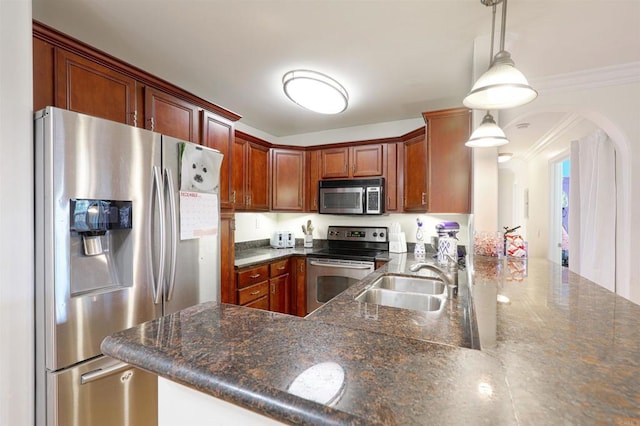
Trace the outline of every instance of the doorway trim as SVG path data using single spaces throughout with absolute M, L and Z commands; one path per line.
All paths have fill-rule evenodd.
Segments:
M 548 259 L 555 263 L 562 264 L 562 176 L 563 178 L 562 165 L 563 162 L 570 159 L 570 149 L 566 149 L 549 159 L 549 193 L 550 197 L 549 202 Z

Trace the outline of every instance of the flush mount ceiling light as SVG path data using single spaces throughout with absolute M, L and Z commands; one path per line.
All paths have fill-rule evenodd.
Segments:
M 491 63 L 489 68 L 476 82 L 467 96 L 463 99 L 463 104 L 469 108 L 490 110 L 510 108 L 526 104 L 537 97 L 537 92 L 531 87 L 523 74 L 517 70 L 509 52 L 504 50 L 505 39 L 507 0 L 480 0 L 483 5 L 493 7 L 493 13 L 491 43 Z M 495 13 L 496 5 L 502 3 L 502 17 L 500 39 L 500 51 L 493 57 L 493 43 L 495 23 Z
M 492 147 L 504 145 L 509 142 L 504 132 L 496 123 L 491 114 L 487 111 L 480 126 L 474 130 L 469 139 L 465 144 L 467 146 L 477 148 L 488 147 Z
M 497 160 L 499 163 L 503 163 L 508 161 L 513 157 L 513 153 L 503 152 L 504 153 L 499 153 L 498 156 Z
M 336 114 L 346 110 L 348 103 L 348 94 L 344 87 L 334 79 L 326 75 L 314 71 L 306 70 L 293 70 L 284 75 L 282 81 L 284 91 L 288 98 L 302 107 L 312 111 L 324 114 Z

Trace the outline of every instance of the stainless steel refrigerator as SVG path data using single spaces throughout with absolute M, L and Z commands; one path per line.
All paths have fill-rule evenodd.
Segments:
M 100 352 L 100 341 L 112 333 L 204 301 L 218 299 L 220 290 L 218 188 L 222 153 L 149 131 L 65 110 L 49 107 L 35 114 L 36 322 L 36 425 L 137 425 L 157 424 L 157 380 L 155 376 L 104 356 Z

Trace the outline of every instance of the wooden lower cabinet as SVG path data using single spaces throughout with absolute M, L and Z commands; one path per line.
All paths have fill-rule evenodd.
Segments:
M 291 313 L 300 317 L 304 317 L 307 313 L 306 306 L 306 257 L 297 256 L 291 259 L 291 273 L 292 277 L 291 296 Z
M 270 287 L 269 304 L 269 309 L 270 311 L 288 314 L 290 313 L 290 274 L 285 274 L 275 278 L 271 278 L 269 283 Z
M 299 279 L 304 281 L 305 257 L 296 257 L 283 259 L 236 271 L 237 299 L 236 304 L 244 306 L 267 310 L 286 314 L 305 315 L 305 308 L 300 309 L 298 300 L 300 296 L 304 297 L 304 293 L 297 292 L 291 287 L 299 287 Z
M 237 298 L 237 304 L 247 306 L 269 310 L 269 265 L 262 265 L 254 267 L 242 270 L 236 272 Z M 266 301 L 259 301 L 264 298 Z
M 235 242 L 234 238 L 235 226 L 235 216 L 233 212 L 221 211 L 220 228 L 220 301 L 224 303 L 237 304 L 237 298 L 234 271 L 235 272 L 234 262 L 235 258 Z
M 244 306 L 254 308 L 256 309 L 269 310 L 269 297 L 267 296 L 263 296 L 244 305 Z
M 269 281 L 264 281 L 238 290 L 238 304 L 242 305 L 246 305 L 255 301 L 261 298 L 269 296 Z

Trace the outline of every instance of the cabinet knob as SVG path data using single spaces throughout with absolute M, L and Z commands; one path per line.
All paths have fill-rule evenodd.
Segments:
M 261 274 L 252 274 L 254 275 L 250 275 L 251 280 L 252 279 L 255 279 L 261 276 Z
M 256 291 L 251 292 L 251 295 L 256 295 L 260 293 L 260 290 L 256 290 Z
M 426 193 L 423 192 L 421 198 L 421 204 L 426 204 Z
M 235 204 L 236 202 L 236 192 L 234 189 L 231 194 L 231 203 Z

